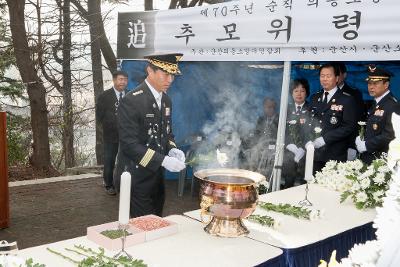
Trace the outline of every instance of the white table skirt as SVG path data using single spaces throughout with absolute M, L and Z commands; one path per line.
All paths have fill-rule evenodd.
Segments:
M 312 183 L 309 187 L 309 193 L 308 198 L 313 204 L 312 209 L 324 209 L 325 213 L 324 218 L 313 221 L 299 219 L 274 212 L 270 212 L 257 208 L 254 214 L 268 215 L 281 220 L 281 226 L 276 229 L 261 226 L 255 223 L 245 222 L 250 231 L 249 237 L 256 240 L 275 246 L 282 248 L 296 248 L 305 246 L 325 239 L 356 227 L 372 222 L 376 215 L 375 209 L 358 210 L 349 200 L 341 204 L 340 201 L 340 193 L 327 189 Z M 282 203 L 286 203 L 294 205 L 298 205 L 299 201 L 303 200 L 305 196 L 305 185 L 302 185 L 284 190 L 273 192 L 259 196 L 259 201 L 269 202 L 277 204 Z M 197 210 L 185 213 L 186 216 L 200 220 L 200 210 Z
M 177 234 L 130 247 L 126 249 L 133 258 L 142 259 L 149 266 L 159 267 L 200 266 L 217 266 L 221 267 L 225 266 L 229 267 L 236 266 L 241 267 L 257 265 L 282 254 L 282 250 L 245 237 L 237 238 L 221 238 L 212 236 L 204 232 L 202 224 L 192 219 L 178 215 L 173 215 L 165 218 L 179 224 L 179 231 Z M 70 256 L 75 259 L 83 259 L 75 254 L 64 250 L 64 248 L 70 248 L 78 244 L 93 248 L 98 248 L 98 245 L 90 241 L 85 236 L 40 246 L 24 249 L 19 251 L 18 255 L 26 259 L 33 258 L 35 262 L 39 262 L 45 264 L 50 267 L 55 266 L 59 267 L 64 266 L 74 266 L 73 264 L 47 251 L 46 248 L 50 248 Z M 106 255 L 113 256 L 116 252 L 107 251 Z

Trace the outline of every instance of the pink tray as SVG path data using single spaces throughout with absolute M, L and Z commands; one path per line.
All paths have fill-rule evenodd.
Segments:
M 101 234 L 102 231 L 109 230 L 113 230 L 118 229 L 118 222 L 113 222 L 90 227 L 87 228 L 87 238 L 92 241 L 101 246 L 109 250 L 120 250 L 122 247 L 122 243 L 120 238 L 115 239 L 111 239 Z M 128 247 L 145 242 L 146 239 L 145 232 L 130 225 L 127 231 L 132 234 L 128 236 L 127 235 L 126 240 L 125 247 Z
M 153 240 L 172 235 L 178 232 L 178 224 L 155 215 L 145 215 L 147 216 L 137 217 L 140 218 L 157 218 L 167 222 L 170 225 L 157 229 L 153 230 L 145 231 L 145 237 L 146 241 L 149 241 Z M 132 223 L 131 226 L 135 228 Z

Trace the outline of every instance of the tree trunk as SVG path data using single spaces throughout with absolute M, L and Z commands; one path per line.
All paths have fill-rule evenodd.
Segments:
M 72 96 L 71 89 L 72 91 L 71 70 L 71 50 L 72 46 L 71 39 L 71 28 L 70 5 L 70 0 L 64 0 L 63 7 L 63 60 L 62 64 L 63 70 L 63 120 L 64 124 L 63 131 L 63 144 L 65 156 L 65 167 L 68 168 L 75 166 L 74 149 L 73 118 L 73 113 Z
M 33 167 L 40 169 L 48 169 L 51 167 L 49 142 L 48 123 L 46 101 L 46 91 L 42 82 L 36 72 L 28 44 L 24 18 L 25 1 L 6 0 L 9 9 L 10 23 L 10 27 L 12 36 L 12 40 L 16 59 L 16 64 L 19 70 L 22 80 L 26 86 L 30 102 L 31 122 L 33 141 L 33 154 L 31 160 Z
M 145 8 L 146 11 L 153 10 L 153 0 L 144 0 Z
M 92 64 L 94 95 L 95 103 L 97 103 L 97 99 L 100 94 L 104 91 L 103 86 L 102 64 L 101 59 L 101 45 L 100 36 L 102 35 L 101 31 L 102 25 L 102 20 L 100 20 L 101 24 L 99 26 L 99 21 L 96 19 L 94 14 L 100 14 L 100 8 L 101 0 L 88 0 L 88 18 L 90 34 L 91 44 L 91 56 Z M 96 118 L 96 154 L 97 164 L 103 164 L 103 142 L 102 129 Z

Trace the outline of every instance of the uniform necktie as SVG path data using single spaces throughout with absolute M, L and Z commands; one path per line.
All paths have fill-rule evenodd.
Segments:
M 301 108 L 301 106 L 297 106 L 297 113 L 300 114 L 302 106 Z
M 329 92 L 325 92 L 324 95 L 323 103 L 326 104 L 328 103 L 328 98 Z
M 123 93 L 121 92 L 120 91 L 119 98 L 119 103 L 121 101 L 123 97 Z
M 161 94 L 156 98 L 157 106 L 158 104 L 158 109 L 161 110 L 161 102 L 162 94 Z

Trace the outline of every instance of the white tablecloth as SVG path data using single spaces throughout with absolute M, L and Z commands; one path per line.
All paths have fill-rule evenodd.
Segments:
M 256 265 L 278 256 L 282 254 L 282 250 L 245 237 L 237 238 L 220 238 L 212 236 L 204 232 L 202 224 L 192 219 L 178 215 L 174 215 L 165 218 L 179 224 L 179 232 L 174 235 L 151 241 L 128 248 L 127 250 L 133 258 L 142 259 L 149 266 L 176 267 L 183 266 L 187 267 L 204 266 L 232 267 L 233 266 L 243 267 Z M 72 248 L 74 244 L 79 244 L 93 248 L 99 248 L 96 244 L 90 241 L 85 236 L 49 244 L 20 250 L 18 255 L 24 258 L 33 258 L 35 262 L 39 262 L 45 264 L 50 267 L 75 266 L 64 259 L 47 251 L 47 247 L 59 251 L 76 259 L 82 259 L 75 255 L 63 249 L 66 248 Z M 108 251 L 106 254 L 111 256 L 117 253 Z
M 282 248 L 296 248 L 305 246 L 338 234 L 345 231 L 370 222 L 375 218 L 376 214 L 375 209 L 359 210 L 349 201 L 340 204 L 340 193 L 327 189 L 315 184 L 310 184 L 308 198 L 313 204 L 312 209 L 325 209 L 325 214 L 324 218 L 313 221 L 304 220 L 272 212 L 267 212 L 259 208 L 256 209 L 255 214 L 265 214 L 281 220 L 281 226 L 276 229 L 261 226 L 254 223 L 245 223 L 248 227 L 250 231 L 249 237 L 256 240 L 275 246 Z M 286 203 L 296 205 L 305 198 L 305 185 L 303 185 L 283 190 L 274 192 L 259 196 L 260 201 L 275 203 Z M 185 215 L 200 221 L 200 211 L 197 210 L 185 213 Z

